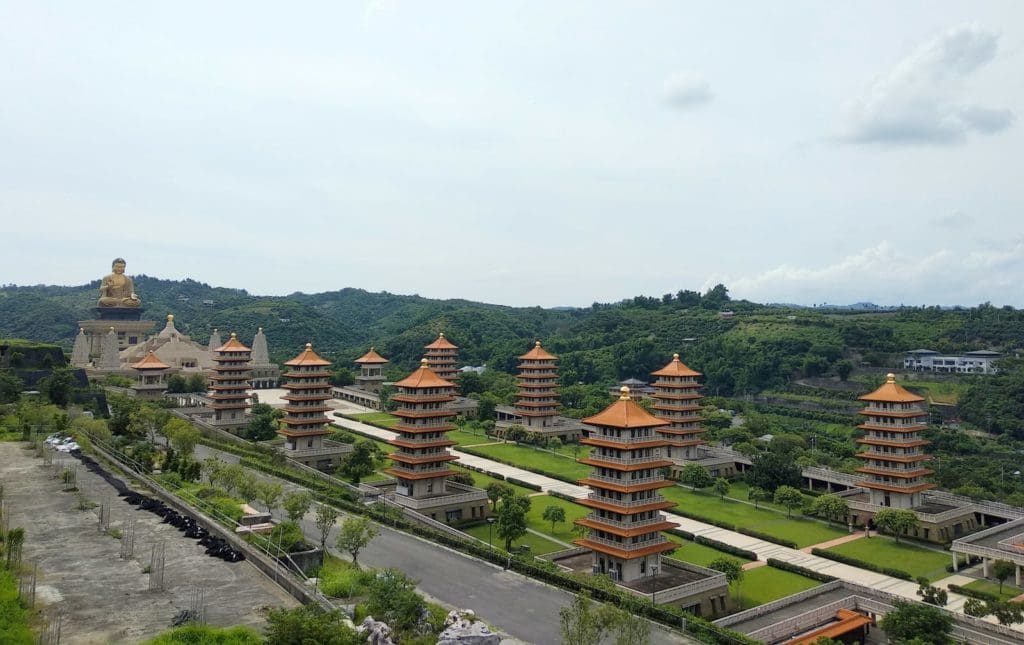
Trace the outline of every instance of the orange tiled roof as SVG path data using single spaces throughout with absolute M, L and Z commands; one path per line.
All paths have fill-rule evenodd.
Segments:
M 882 402 L 899 402 L 903 403 L 916 402 L 923 402 L 925 399 L 909 391 L 895 382 L 895 375 L 889 372 L 886 383 L 870 393 L 859 397 L 860 400 Z
M 155 355 L 153 351 L 149 351 L 145 357 L 136 363 L 130 365 L 131 368 L 142 370 L 143 369 L 168 369 L 170 366 L 164 363 Z
M 393 384 L 397 387 L 416 388 L 449 388 L 454 387 L 453 383 L 443 379 L 434 372 L 428 365 L 428 359 L 422 359 L 420 368 L 411 373 L 407 378 Z
M 531 360 L 555 360 L 558 358 L 542 348 L 540 340 L 537 340 L 533 349 L 523 355 L 519 356 L 518 359 Z
M 702 373 L 695 371 L 687 366 L 679 360 L 679 355 L 677 352 L 673 357 L 672 361 L 660 370 L 650 373 L 654 376 L 688 376 L 693 377 L 702 375 Z
M 369 351 L 361 357 L 354 361 L 355 364 L 380 364 L 389 363 L 390 361 L 376 352 L 374 347 L 371 346 Z
M 251 349 L 238 341 L 235 333 L 232 333 L 228 341 L 220 347 L 215 350 L 216 352 L 243 351 L 251 351 Z
M 619 399 L 598 414 L 582 419 L 582 423 L 620 428 L 631 428 L 661 426 L 671 425 L 669 421 L 657 418 L 629 398 L 629 387 L 623 386 L 620 390 L 622 394 Z
M 321 357 L 313 351 L 311 343 L 307 343 L 304 351 L 293 359 L 285 363 L 286 366 L 328 366 L 332 364 Z
M 440 333 L 437 339 L 433 342 L 425 346 L 425 349 L 457 349 L 459 348 L 445 338 L 444 333 Z

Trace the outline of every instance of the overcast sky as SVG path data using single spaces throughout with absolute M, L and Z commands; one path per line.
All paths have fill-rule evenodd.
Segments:
M 1024 304 L 1024 2 L 510 2 L 0 2 L 0 283 L 81 284 L 106 274 L 113 256 L 128 258 L 128 273 L 197 280 L 266 295 L 358 288 L 519 305 L 582 305 L 726 283 L 733 296 L 764 302 L 926 304 Z

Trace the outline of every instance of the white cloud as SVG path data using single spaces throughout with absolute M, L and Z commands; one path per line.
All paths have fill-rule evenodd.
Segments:
M 850 105 L 842 139 L 857 143 L 904 144 L 947 144 L 963 142 L 970 133 L 992 134 L 1006 129 L 1013 123 L 1014 115 L 1010 110 L 966 102 L 965 97 L 969 96 L 967 84 L 971 77 L 996 56 L 999 36 L 972 24 L 950 29 L 935 36 L 894 66 L 890 71 L 874 81 L 863 95 Z
M 662 91 L 662 96 L 666 103 L 677 109 L 689 109 L 710 102 L 713 98 L 709 83 L 702 75 L 691 72 L 682 72 L 671 75 L 663 82 Z

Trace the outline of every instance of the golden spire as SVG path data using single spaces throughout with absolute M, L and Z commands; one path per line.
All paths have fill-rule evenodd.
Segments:
M 168 314 L 167 317 L 167 321 L 170 323 L 172 323 L 174 319 L 174 315 L 172 314 Z
M 674 353 L 673 356 L 673 361 L 679 361 L 679 355 L 678 353 Z
M 236 333 L 234 332 L 232 332 L 229 338 L 236 339 Z
M 620 389 L 621 394 L 620 396 L 620 400 L 630 400 L 630 390 L 628 386 L 623 385 Z
M 429 363 L 428 359 L 425 357 L 421 359 L 421 369 L 425 369 L 428 368 Z
M 895 383 L 895 375 L 892 373 L 888 373 L 886 377 L 886 382 L 890 384 Z
M 540 348 L 541 346 L 541 342 L 538 338 L 535 343 L 535 347 Z
M 312 350 L 312 344 L 309 342 L 307 342 L 305 348 L 306 346 L 306 350 Z

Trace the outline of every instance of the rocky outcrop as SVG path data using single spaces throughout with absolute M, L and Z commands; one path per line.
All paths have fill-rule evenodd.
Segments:
M 475 619 L 475 614 L 470 610 L 463 611 L 450 611 L 446 619 L 444 632 L 439 633 L 437 645 L 499 645 L 501 639 L 497 634 L 493 633 L 485 623 Z

